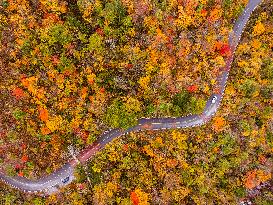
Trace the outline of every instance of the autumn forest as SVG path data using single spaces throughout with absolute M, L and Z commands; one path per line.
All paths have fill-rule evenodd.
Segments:
M 247 0 L 0 0 L 0 170 L 10 176 L 21 176 L 32 180 L 49 174 L 64 164 L 73 155 L 94 142 L 106 131 L 116 128 L 126 129 L 137 124 L 140 118 L 176 117 L 202 113 L 209 97 L 215 90 L 216 79 L 220 68 L 226 65 L 225 59 L 231 55 L 228 38 L 235 22 L 246 6 Z M 206 124 L 195 128 L 132 132 L 114 140 L 85 164 L 76 166 L 75 181 L 52 195 L 27 194 L 0 182 L 0 204 L 14 204 L 39 205 L 48 204 L 141 205 L 207 205 L 238 204 L 245 198 L 250 198 L 254 205 L 273 205 L 273 25 L 273 0 L 264 0 L 252 14 L 236 50 L 224 96 L 216 115 Z

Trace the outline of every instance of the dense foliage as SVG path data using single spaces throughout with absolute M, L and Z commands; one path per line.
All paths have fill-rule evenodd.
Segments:
M 227 39 L 230 29 L 248 1 L 241 0 L 71 0 L 0 0 L 0 167 L 10 175 L 25 176 L 32 179 L 51 172 L 67 160 L 67 146 L 72 145 L 78 150 L 95 141 L 101 133 L 111 128 L 120 127 L 125 129 L 135 124 L 140 117 L 182 116 L 191 113 L 200 113 L 208 97 L 213 92 L 216 77 L 220 67 L 225 65 L 224 58 L 230 55 Z M 6 204 L 108 204 L 138 205 L 153 204 L 235 204 L 246 195 L 247 191 L 272 178 L 273 128 L 273 43 L 273 4 L 267 0 L 255 12 L 247 27 L 236 53 L 225 95 L 220 109 L 211 122 L 199 128 L 158 132 L 146 132 L 132 133 L 114 141 L 101 152 L 86 166 L 78 168 L 76 182 L 59 193 L 46 198 L 26 195 L 1 184 L 0 202 Z M 255 198 L 255 204 L 271 204 L 273 199 L 272 193 L 264 191 L 263 195 Z

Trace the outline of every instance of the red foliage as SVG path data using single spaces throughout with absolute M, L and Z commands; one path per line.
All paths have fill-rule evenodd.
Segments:
M 196 85 L 192 85 L 190 86 L 186 89 L 190 92 L 196 92 L 198 88 Z
M 219 55 L 226 56 L 227 56 L 227 57 L 231 55 L 231 50 L 229 45 L 225 43 L 221 42 L 216 42 L 215 45 L 215 51 L 217 51 L 221 54 Z
M 75 128 L 74 131 L 75 135 L 81 138 L 86 142 L 87 139 L 90 133 L 89 131 L 84 130 L 80 128 Z
M 131 192 L 130 196 L 131 200 L 132 201 L 134 205 L 138 205 L 139 204 L 139 200 L 137 194 L 135 192 Z
M 228 44 L 224 44 L 221 48 L 220 51 L 219 51 L 222 56 L 230 56 L 231 54 L 231 50 L 229 45 Z
M 17 100 L 18 100 L 25 96 L 24 91 L 20 88 L 15 88 L 12 93 L 13 97 L 14 95 Z
M 18 174 L 18 176 L 23 177 L 24 175 L 22 171 L 21 170 Z
M 78 186 L 78 189 L 83 190 L 85 187 L 85 185 L 81 183 L 80 183 L 76 186 Z
M 27 145 L 23 143 L 22 146 L 21 144 L 22 149 L 26 149 L 27 147 Z
M 104 33 L 103 29 L 99 28 L 97 30 L 96 28 L 96 33 L 100 35 L 101 36 L 105 35 L 104 34 Z
M 100 93 L 105 93 L 105 88 L 100 88 Z
M 201 12 L 202 16 L 206 16 L 208 12 L 206 11 L 208 10 L 202 9 Z
M 60 62 L 59 57 L 57 55 L 53 55 L 55 56 L 52 56 L 52 61 L 53 65 L 58 65 Z
M 133 64 L 127 64 L 127 68 L 130 69 L 133 67 Z
M 24 163 L 28 161 L 28 157 L 29 156 L 23 155 L 21 159 L 22 162 Z
M 15 167 L 16 170 L 20 170 L 22 167 L 22 165 L 18 164 L 16 164 Z

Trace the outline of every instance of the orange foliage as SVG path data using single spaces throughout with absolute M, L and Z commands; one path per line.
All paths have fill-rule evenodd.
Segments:
M 225 126 L 226 122 L 224 118 L 222 117 L 216 117 L 213 124 L 213 127 L 215 131 L 219 131 Z
M 42 127 L 41 129 L 41 133 L 44 135 L 50 134 L 51 132 L 51 130 L 46 127 Z
M 81 90 L 81 98 L 84 99 L 87 97 L 88 92 L 88 88 L 87 87 L 83 87 Z
M 24 91 L 20 88 L 15 88 L 12 93 L 13 97 L 14 95 L 17 100 L 20 99 L 25 96 L 25 95 Z
M 210 12 L 210 16 L 208 17 L 208 21 L 210 22 L 214 22 L 220 19 L 222 15 L 222 10 L 220 5 L 218 5 Z
M 131 192 L 130 196 L 131 200 L 132 201 L 134 205 L 138 205 L 139 204 L 139 200 L 137 194 L 135 192 Z
M 247 172 L 245 180 L 245 187 L 249 189 L 252 189 L 259 185 L 259 184 L 268 180 L 271 179 L 271 173 L 266 173 L 265 171 L 261 170 L 254 170 Z
M 173 168 L 174 168 L 178 165 L 178 161 L 175 159 L 168 159 L 167 162 L 167 166 Z
M 124 146 L 122 147 L 125 152 L 127 152 L 129 147 L 128 144 L 124 144 L 126 145 L 122 145 Z
M 258 158 L 258 159 L 261 164 L 265 164 L 267 159 L 266 158 L 264 155 L 260 155 Z
M 18 174 L 18 176 L 23 177 L 24 175 L 22 171 L 21 170 Z
M 24 163 L 28 161 L 28 157 L 29 156 L 23 155 L 21 159 L 22 162 Z
M 42 121 L 47 121 L 49 116 L 48 114 L 48 110 L 46 109 L 40 108 L 39 111 L 39 116 Z

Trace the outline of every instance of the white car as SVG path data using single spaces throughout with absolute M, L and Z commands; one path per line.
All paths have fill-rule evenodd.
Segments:
M 217 96 L 214 96 L 212 99 L 212 104 L 216 103 L 217 98 L 218 100 Z

